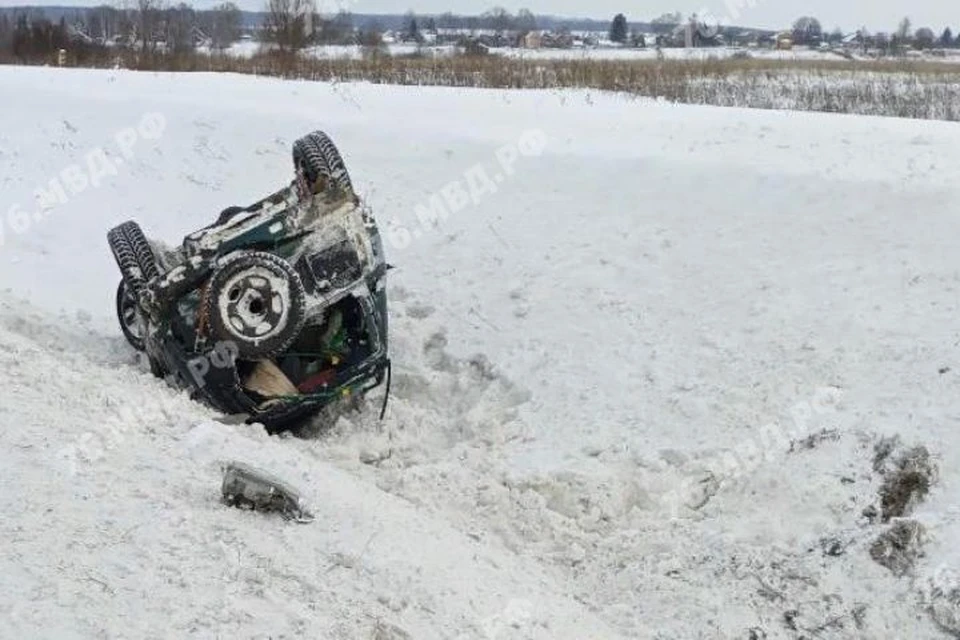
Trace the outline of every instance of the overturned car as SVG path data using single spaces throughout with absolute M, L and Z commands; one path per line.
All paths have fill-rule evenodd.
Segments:
M 249 206 L 226 208 L 215 223 L 188 235 L 178 248 L 166 249 L 148 240 L 136 222 L 128 221 L 109 231 L 107 239 L 122 275 L 116 298 L 118 320 L 128 343 L 145 354 L 155 375 L 169 378 L 218 410 L 263 424 L 271 433 L 291 428 L 310 417 L 385 383 L 389 393 L 390 363 L 387 352 L 386 265 L 381 238 L 371 212 L 356 195 L 341 156 L 328 136 L 318 131 L 297 140 L 293 145 L 294 177 L 291 184 Z

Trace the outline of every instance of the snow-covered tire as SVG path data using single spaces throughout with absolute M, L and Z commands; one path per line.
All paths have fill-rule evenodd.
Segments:
M 298 179 L 302 177 L 315 194 L 317 186 L 322 187 L 320 192 L 334 188 L 349 193 L 353 193 L 353 186 L 345 164 L 339 151 L 327 134 L 321 131 L 315 131 L 295 141 L 293 148 L 293 160 Z
M 236 347 L 236 351 L 241 359 L 254 360 L 269 357 L 283 351 L 299 334 L 305 321 L 305 291 L 300 277 L 290 264 L 281 258 L 268 253 L 251 251 L 238 253 L 228 257 L 212 275 L 206 300 L 206 312 L 212 337 L 216 340 L 229 342 Z
M 125 281 L 121 280 L 119 284 L 116 296 L 116 311 L 121 330 L 129 344 L 139 351 L 144 351 L 143 325 L 140 315 L 141 311 L 136 297 L 130 291 Z
M 108 242 L 122 275 L 123 279 L 127 286 L 134 295 L 139 296 L 148 281 L 159 275 L 156 258 L 149 243 L 138 224 L 133 221 L 127 221 L 108 231 Z

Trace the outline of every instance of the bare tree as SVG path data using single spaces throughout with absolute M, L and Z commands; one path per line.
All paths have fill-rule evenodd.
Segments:
M 361 46 L 363 56 L 368 59 L 376 59 L 386 54 L 387 52 L 382 36 L 383 31 L 379 23 L 375 20 L 367 24 L 366 29 L 359 31 L 357 35 L 358 42 Z
M 211 46 L 216 49 L 223 50 L 229 47 L 239 39 L 242 18 L 240 9 L 232 2 L 225 2 L 214 7 L 210 12 L 208 34 L 211 40 Z
M 914 37 L 915 45 L 918 49 L 927 49 L 932 47 L 935 41 L 936 37 L 932 29 L 925 27 L 917 29 Z
M 537 29 L 537 22 L 535 16 L 529 9 L 521 8 L 516 15 L 515 22 L 516 29 L 522 34 L 528 33 Z
M 796 20 L 793 26 L 792 33 L 794 42 L 803 45 L 818 44 L 822 37 L 822 28 L 820 23 L 816 18 L 809 16 L 805 16 Z
M 402 34 L 403 40 L 407 42 L 413 42 L 419 44 L 423 42 L 423 38 L 416 15 L 412 11 L 408 11 L 404 18 L 404 26 Z
M 652 20 L 652 25 L 675 26 L 680 25 L 683 21 L 683 15 L 680 11 L 672 13 L 666 13 Z
M 505 8 L 497 6 L 491 9 L 480 16 L 484 28 L 493 30 L 502 35 L 502 34 L 513 29 L 513 17 Z
M 323 44 L 355 44 L 353 21 L 352 15 L 348 12 L 344 11 L 340 11 L 334 16 L 330 18 L 317 17 L 313 34 L 313 39 L 316 43 Z
M 119 35 L 118 20 L 118 12 L 113 8 L 106 6 L 102 6 L 87 10 L 87 25 L 89 35 L 100 42 L 105 42 L 111 40 L 114 36 Z
M 879 32 L 873 37 L 874 44 L 878 49 L 885 54 L 888 54 L 891 46 L 891 39 L 890 35 L 884 32 Z
M 0 50 L 7 51 L 12 48 L 13 38 L 13 26 L 8 17 L 7 14 L 0 14 Z
M 896 34 L 898 38 L 902 41 L 906 41 L 911 37 L 912 33 L 912 26 L 909 17 L 904 17 L 901 21 L 898 27 Z
M 196 43 L 195 39 L 197 24 L 196 14 L 189 5 L 182 3 L 165 11 L 165 39 L 168 49 L 175 53 L 186 53 L 194 51 Z
M 352 15 L 348 11 L 340 10 L 330 22 L 331 37 L 334 42 L 340 44 L 347 44 L 353 42 L 355 29 Z
M 910 18 L 906 17 L 901 20 L 896 31 L 891 38 L 890 45 L 890 51 L 898 55 L 902 55 L 912 36 L 912 27 Z
M 310 41 L 316 21 L 316 6 L 314 0 L 269 0 L 266 9 L 265 34 L 267 41 L 275 44 L 280 51 L 284 53 L 296 52 L 302 50 Z
M 137 0 L 136 19 L 137 31 L 140 42 L 141 52 L 155 51 L 161 34 L 159 28 L 162 22 L 162 9 L 161 0 Z
M 453 13 L 449 12 L 445 12 L 438 17 L 437 22 L 437 26 L 440 28 L 447 29 L 456 28 L 458 24 L 457 20 Z

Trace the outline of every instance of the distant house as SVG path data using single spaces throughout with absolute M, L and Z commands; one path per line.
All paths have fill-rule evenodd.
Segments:
M 749 31 L 740 31 L 732 35 L 732 44 L 743 47 L 755 46 L 756 42 L 756 33 Z
M 862 49 L 865 45 L 863 36 L 861 32 L 859 31 L 847 35 L 842 38 L 841 44 L 844 49 Z
M 96 44 L 96 41 L 87 34 L 83 26 L 79 24 L 68 25 L 67 32 L 71 42 L 77 42 L 85 44 Z
M 606 32 L 580 31 L 575 31 L 577 30 L 569 32 L 574 40 L 575 46 L 590 47 L 598 46 L 601 40 L 607 37 Z
M 655 43 L 657 37 L 653 34 L 635 33 L 632 38 L 632 46 L 639 48 L 644 48 Z
M 490 48 L 491 47 L 477 38 L 470 37 L 463 40 L 460 45 L 463 54 L 470 56 L 481 56 L 489 54 Z
M 560 48 L 565 49 L 573 47 L 575 42 L 574 37 L 568 32 L 562 31 L 560 32 L 549 32 L 541 34 L 541 46 L 545 48 Z
M 200 47 L 208 47 L 212 45 L 212 40 L 201 28 L 194 26 L 191 30 L 191 37 L 195 46 Z
M 541 33 L 537 31 L 531 31 L 524 35 L 522 39 L 522 47 L 528 49 L 540 49 L 543 45 L 543 37 Z
M 492 38 L 503 34 L 501 32 L 493 29 L 453 28 L 445 28 L 441 27 L 436 29 L 437 34 L 441 38 L 458 40 L 467 37 L 481 38 L 486 37 Z
M 776 34 L 763 33 L 758 35 L 756 40 L 757 46 L 761 47 L 765 47 L 772 48 L 776 46 L 777 38 Z

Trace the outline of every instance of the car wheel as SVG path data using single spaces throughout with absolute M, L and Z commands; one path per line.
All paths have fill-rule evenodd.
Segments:
M 301 187 L 301 196 L 321 193 L 334 188 L 344 192 L 353 193 L 352 183 L 341 154 L 328 135 L 320 131 L 316 131 L 297 140 L 293 146 L 293 159 L 298 182 Z
M 142 321 L 140 308 L 136 297 L 132 294 L 125 281 L 121 280 L 118 287 L 116 297 L 116 311 L 121 330 L 129 344 L 139 351 L 145 350 L 143 333 L 144 329 Z
M 136 222 L 128 221 L 108 231 L 108 242 L 128 289 L 136 296 L 140 295 L 147 282 L 159 275 L 159 269 L 157 265 L 156 258 L 142 230 Z
M 140 306 L 140 297 L 148 282 L 159 275 L 159 270 L 154 253 L 140 227 L 134 221 L 128 221 L 110 230 L 108 234 L 108 242 L 121 273 L 122 277 L 116 296 L 116 311 L 121 330 L 127 341 L 139 352 L 145 349 L 142 313 Z
M 269 357 L 282 351 L 299 335 L 305 320 L 305 293 L 301 279 L 291 265 L 275 255 L 261 252 L 242 252 L 229 257 L 214 273 L 210 280 L 209 292 L 206 298 L 206 311 L 213 339 L 229 342 L 234 345 L 241 359 L 254 360 Z

